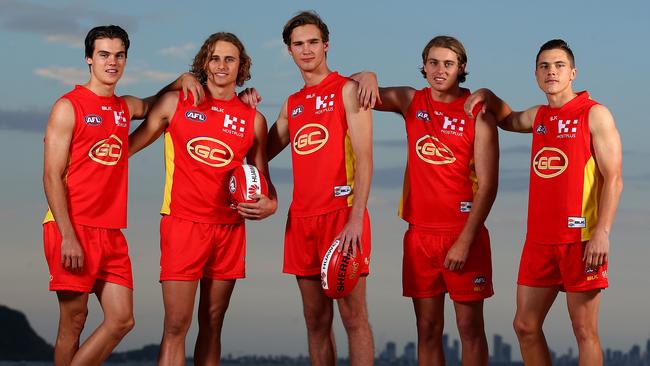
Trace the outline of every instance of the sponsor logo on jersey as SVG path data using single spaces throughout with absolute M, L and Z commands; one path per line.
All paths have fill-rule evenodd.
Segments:
M 471 212 L 472 206 L 472 201 L 461 201 L 460 204 L 460 212 L 466 213 Z
M 575 138 L 576 136 L 577 128 L 579 120 L 558 120 L 558 133 L 557 138 Z
M 217 139 L 209 137 L 196 137 L 187 142 L 186 147 L 188 154 L 194 159 L 204 164 L 214 167 L 222 167 L 228 165 L 233 159 L 234 155 L 232 149 L 225 143 Z
M 562 150 L 552 147 L 544 147 L 538 151 L 534 157 L 532 163 L 534 172 L 541 178 L 553 178 L 563 173 L 567 168 L 569 163 L 568 158 Z
M 297 116 L 301 114 L 304 110 L 304 107 L 301 105 L 299 105 L 293 109 L 291 113 L 292 118 Z
M 474 278 L 473 283 L 474 287 L 473 288 L 474 292 L 479 292 L 484 291 L 486 286 L 487 282 L 486 278 L 483 276 L 478 276 Z
M 587 274 L 593 274 L 598 272 L 599 266 L 586 266 L 585 269 L 584 273 Z
M 127 127 L 127 120 L 125 116 L 124 115 L 124 111 L 113 111 L 114 115 L 115 124 L 119 127 Z
M 223 127 L 222 131 L 228 134 L 235 135 L 239 137 L 243 137 L 243 134 L 245 130 L 246 125 L 246 121 L 237 117 L 229 115 L 230 114 L 225 114 L 224 118 Z
M 112 107 L 110 106 L 101 106 L 101 110 L 104 111 L 112 111 Z
M 535 130 L 535 133 L 539 135 L 545 135 L 547 132 L 547 130 L 543 123 L 540 123 Z
M 102 119 L 101 116 L 95 114 L 91 114 L 84 117 L 84 122 L 85 120 L 86 125 L 91 126 L 98 126 L 102 123 Z
M 316 96 L 316 110 L 315 114 L 320 114 L 325 112 L 329 112 L 333 111 L 335 94 L 333 92 L 332 94 L 323 96 Z
M 419 158 L 428 163 L 436 165 L 449 164 L 455 162 L 456 158 L 451 150 L 437 138 L 429 135 L 422 136 L 416 143 L 414 147 Z
M 198 111 L 192 110 L 190 110 L 185 113 L 185 118 L 188 120 L 195 122 L 203 123 L 207 120 L 207 116 L 203 113 Z
M 298 130 L 294 137 L 293 146 L 295 153 L 302 155 L 310 154 L 319 150 L 327 143 L 329 136 L 328 130 L 322 125 L 314 123 L 310 123 L 305 125 Z
M 344 185 L 346 186 L 335 186 L 334 189 L 334 196 L 337 197 L 347 196 L 351 194 L 352 192 L 352 187 L 348 185 Z
M 213 106 L 211 106 L 211 110 L 219 113 L 223 113 L 224 111 L 225 110 L 221 107 Z
M 234 175 L 230 177 L 229 184 L 229 190 L 231 194 L 234 194 L 236 190 L 236 179 Z
M 120 159 L 123 151 L 122 147 L 123 143 L 116 135 L 112 134 L 107 138 L 96 142 L 91 148 L 88 153 L 90 159 L 100 164 L 110 166 L 116 165 Z
M 586 218 L 584 217 L 570 217 L 572 216 L 568 217 L 568 228 L 586 228 Z
M 464 131 L 465 119 L 451 118 L 445 115 L 444 120 L 443 126 L 441 132 L 457 136 L 462 136 Z
M 425 110 L 420 110 L 416 112 L 416 118 L 421 120 L 425 122 L 429 122 L 430 121 L 430 117 L 427 111 Z

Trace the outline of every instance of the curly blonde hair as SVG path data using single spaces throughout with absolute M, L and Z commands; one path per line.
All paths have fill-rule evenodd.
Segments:
M 226 32 L 219 32 L 211 35 L 207 38 L 194 58 L 190 70 L 204 85 L 207 81 L 206 69 L 215 45 L 219 41 L 224 41 L 233 44 L 239 51 L 239 56 L 240 62 L 236 82 L 237 86 L 243 86 L 245 82 L 251 78 L 250 69 L 252 61 L 249 55 L 247 54 L 244 46 L 237 36 L 232 33 Z

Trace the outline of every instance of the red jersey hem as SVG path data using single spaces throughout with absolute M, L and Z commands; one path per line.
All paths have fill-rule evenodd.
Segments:
M 171 212 L 167 213 L 160 212 L 160 216 L 171 216 L 188 221 L 199 223 L 210 224 L 230 225 L 239 224 L 243 224 L 246 222 L 243 218 L 239 221 L 211 220 L 207 220 L 203 218 L 193 217 L 188 216 Z
M 346 208 L 352 207 L 352 203 L 351 205 L 346 202 L 344 204 L 336 206 L 321 210 L 315 211 L 300 212 L 300 211 L 296 212 L 296 210 L 290 208 L 289 211 L 288 216 L 293 217 L 301 217 L 299 218 L 317 216 L 322 215 L 339 210 Z
M 90 293 L 94 292 L 92 287 L 79 286 L 60 284 L 56 284 L 58 285 L 50 285 L 49 288 L 50 291 L 70 291 L 77 292 Z

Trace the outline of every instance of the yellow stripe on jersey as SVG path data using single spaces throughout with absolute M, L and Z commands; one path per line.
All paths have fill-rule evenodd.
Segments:
M 477 177 L 475 167 L 475 162 L 473 158 L 472 158 L 469 163 L 470 174 L 469 178 L 472 183 L 472 187 L 473 195 L 475 195 L 478 190 L 479 186 L 478 178 Z
M 346 184 L 352 188 L 352 192 L 347 198 L 348 206 L 352 206 L 353 199 L 354 193 L 354 182 L 355 168 L 356 158 L 352 146 L 351 140 L 349 134 L 346 134 L 345 143 L 345 157 L 346 179 Z
M 400 218 L 404 219 L 404 203 L 409 193 L 410 189 L 410 181 L 408 177 L 409 172 L 408 161 L 407 163 L 404 174 L 403 185 L 403 189 L 397 213 Z
M 586 241 L 590 239 L 597 222 L 598 216 L 598 206 L 602 189 L 602 177 L 594 159 L 592 155 L 585 165 L 584 172 L 582 208 L 582 215 L 586 220 L 586 227 L 581 230 L 581 240 Z
M 174 168 L 174 146 L 170 132 L 166 132 L 164 139 L 164 145 L 165 167 L 166 173 L 164 193 L 162 207 L 160 211 L 161 214 L 170 214 L 171 196 L 173 182 Z
M 42 224 L 46 224 L 44 223 L 55 221 L 55 220 L 52 213 L 51 209 L 48 208 L 48 210 L 42 223 Z

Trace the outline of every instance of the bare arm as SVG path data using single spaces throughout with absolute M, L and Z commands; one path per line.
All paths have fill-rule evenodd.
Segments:
M 157 139 L 168 125 L 176 109 L 178 102 L 179 92 L 168 92 L 162 96 L 158 102 L 153 107 L 146 120 L 139 125 L 129 136 L 129 156 L 131 156 L 152 143 Z
M 465 112 L 471 117 L 473 117 L 473 111 L 478 103 L 484 103 L 483 111 L 488 111 L 493 115 L 497 122 L 498 126 L 502 129 L 513 132 L 527 133 L 532 132 L 532 128 L 535 116 L 537 112 L 538 106 L 526 110 L 522 112 L 513 111 L 508 104 L 497 96 L 489 89 L 483 88 L 475 91 L 467 100 L 465 104 Z
M 474 195 L 471 212 L 458 238 L 449 251 L 445 259 L 444 266 L 452 271 L 462 269 L 466 261 L 471 246 L 482 227 L 490 211 L 496 197 L 498 184 L 499 157 L 498 136 L 495 119 L 490 112 L 481 112 L 475 120 L 475 129 L 474 152 L 475 170 L 478 182 L 478 189 Z
M 253 220 L 261 220 L 273 214 L 277 209 L 277 195 L 269 174 L 267 154 L 267 126 L 266 119 L 260 112 L 256 113 L 254 128 L 254 140 L 253 144 L 249 150 L 246 159 L 248 164 L 255 165 L 259 171 L 266 179 L 268 183 L 269 196 L 261 195 L 252 197 L 258 201 L 254 203 L 240 203 L 238 206 L 239 213 L 245 218 Z
M 270 161 L 282 151 L 290 142 L 290 135 L 288 127 L 287 105 L 288 101 L 285 101 L 279 113 L 279 115 L 276 121 L 268 132 L 267 151 L 268 160 Z
M 347 223 L 338 237 L 343 244 L 341 250 L 346 252 L 351 244 L 355 255 L 357 248 L 362 251 L 361 244 L 361 238 L 363 226 L 363 219 L 365 214 L 370 188 L 373 168 L 372 147 L 372 118 L 370 110 L 365 109 L 360 106 L 357 95 L 358 91 L 358 86 L 356 82 L 350 81 L 343 86 L 343 97 L 348 125 L 348 131 L 355 156 L 354 195 L 351 212 Z
M 352 74 L 350 77 L 359 83 L 358 90 L 358 100 L 360 105 L 364 108 L 372 108 L 379 111 L 383 111 L 399 113 L 405 115 L 412 100 L 415 93 L 415 89 L 405 86 L 383 88 L 378 86 L 376 74 L 368 71 Z
M 158 99 L 168 92 L 182 90 L 185 101 L 190 93 L 193 95 L 194 105 L 198 105 L 204 98 L 204 91 L 203 87 L 193 74 L 187 72 L 182 74 L 172 82 L 164 87 L 154 95 L 148 97 L 143 99 L 134 96 L 126 95 L 124 97 L 128 107 L 132 119 L 136 120 L 145 118 Z
M 62 264 L 66 270 L 75 271 L 81 271 L 84 266 L 84 253 L 76 235 L 69 214 L 67 199 L 67 192 L 65 181 L 71 144 L 74 130 L 74 110 L 71 103 L 66 99 L 60 99 L 53 107 L 49 117 L 45 137 L 43 181 L 44 189 L 50 209 L 54 217 L 62 237 L 61 248 Z
M 583 259 L 587 267 L 602 265 L 608 261 L 609 245 L 609 236 L 619 202 L 623 186 L 622 172 L 622 151 L 620 137 L 613 117 L 607 108 L 601 105 L 596 105 L 591 108 L 589 115 L 589 125 L 595 154 L 595 158 L 604 181 L 598 208 L 598 220 L 592 237 L 586 245 Z

